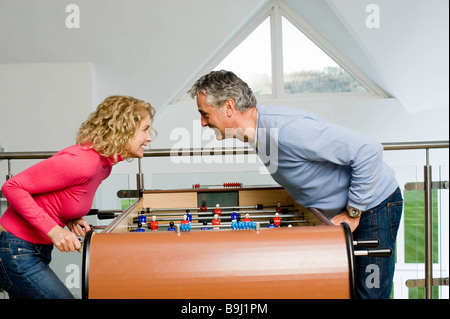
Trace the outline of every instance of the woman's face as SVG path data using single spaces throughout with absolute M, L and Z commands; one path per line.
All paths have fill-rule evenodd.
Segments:
M 143 158 L 144 150 L 147 144 L 151 142 L 152 140 L 149 129 L 150 129 L 150 116 L 148 115 L 142 119 L 133 137 L 129 140 L 125 146 L 124 150 L 123 159 L 132 157 Z

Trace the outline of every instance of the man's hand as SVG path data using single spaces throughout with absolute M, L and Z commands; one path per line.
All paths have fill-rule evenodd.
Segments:
M 71 251 L 72 252 L 76 250 L 81 252 L 81 243 L 76 235 L 72 232 L 64 229 L 57 225 L 48 232 L 47 235 L 52 241 L 55 246 L 62 252 L 67 252 Z
M 357 227 L 358 227 L 360 219 L 360 217 L 356 218 L 351 218 L 348 214 L 347 212 L 340 213 L 342 214 L 337 215 L 330 220 L 333 224 L 338 225 L 339 225 L 343 222 L 347 223 L 350 227 L 352 233 Z

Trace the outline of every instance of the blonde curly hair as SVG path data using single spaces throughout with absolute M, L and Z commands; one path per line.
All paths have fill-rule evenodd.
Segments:
M 123 152 L 126 144 L 134 135 L 142 119 L 150 114 L 151 126 L 151 130 L 155 131 L 152 126 L 155 113 L 155 109 L 148 103 L 132 97 L 120 96 L 108 96 L 103 102 L 99 104 L 96 110 L 89 115 L 87 120 L 81 125 L 76 138 L 76 143 L 80 145 L 84 145 L 95 150 L 104 157 L 113 157 L 115 162 L 119 161 L 117 156 Z

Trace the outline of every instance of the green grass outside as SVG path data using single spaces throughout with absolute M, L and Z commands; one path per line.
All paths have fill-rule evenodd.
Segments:
M 404 216 L 405 238 L 405 263 L 424 263 L 425 259 L 424 239 L 425 235 L 424 214 L 424 191 L 404 191 Z M 433 262 L 438 263 L 438 217 L 437 192 L 435 189 L 432 193 L 433 225 Z
M 404 190 L 404 220 L 405 242 L 405 263 L 425 263 L 425 238 L 424 205 L 424 191 L 408 191 Z M 438 253 L 438 201 L 437 190 L 432 190 L 433 230 L 433 263 L 438 263 L 439 258 Z M 425 287 L 409 288 L 409 299 L 425 299 Z M 437 300 L 439 296 L 438 291 L 438 287 L 433 287 L 433 297 Z
M 126 209 L 133 204 L 136 199 L 122 199 L 121 204 L 121 209 L 124 210 Z

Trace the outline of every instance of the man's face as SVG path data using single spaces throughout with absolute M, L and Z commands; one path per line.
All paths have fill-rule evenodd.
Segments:
M 201 124 L 203 127 L 207 126 L 214 129 L 216 136 L 217 140 L 221 140 L 225 138 L 225 128 L 232 128 L 231 121 L 230 117 L 226 114 L 230 114 L 229 113 L 225 104 L 221 108 L 220 113 L 216 107 L 207 103 L 207 95 L 200 92 L 197 97 L 198 110 L 201 115 Z

